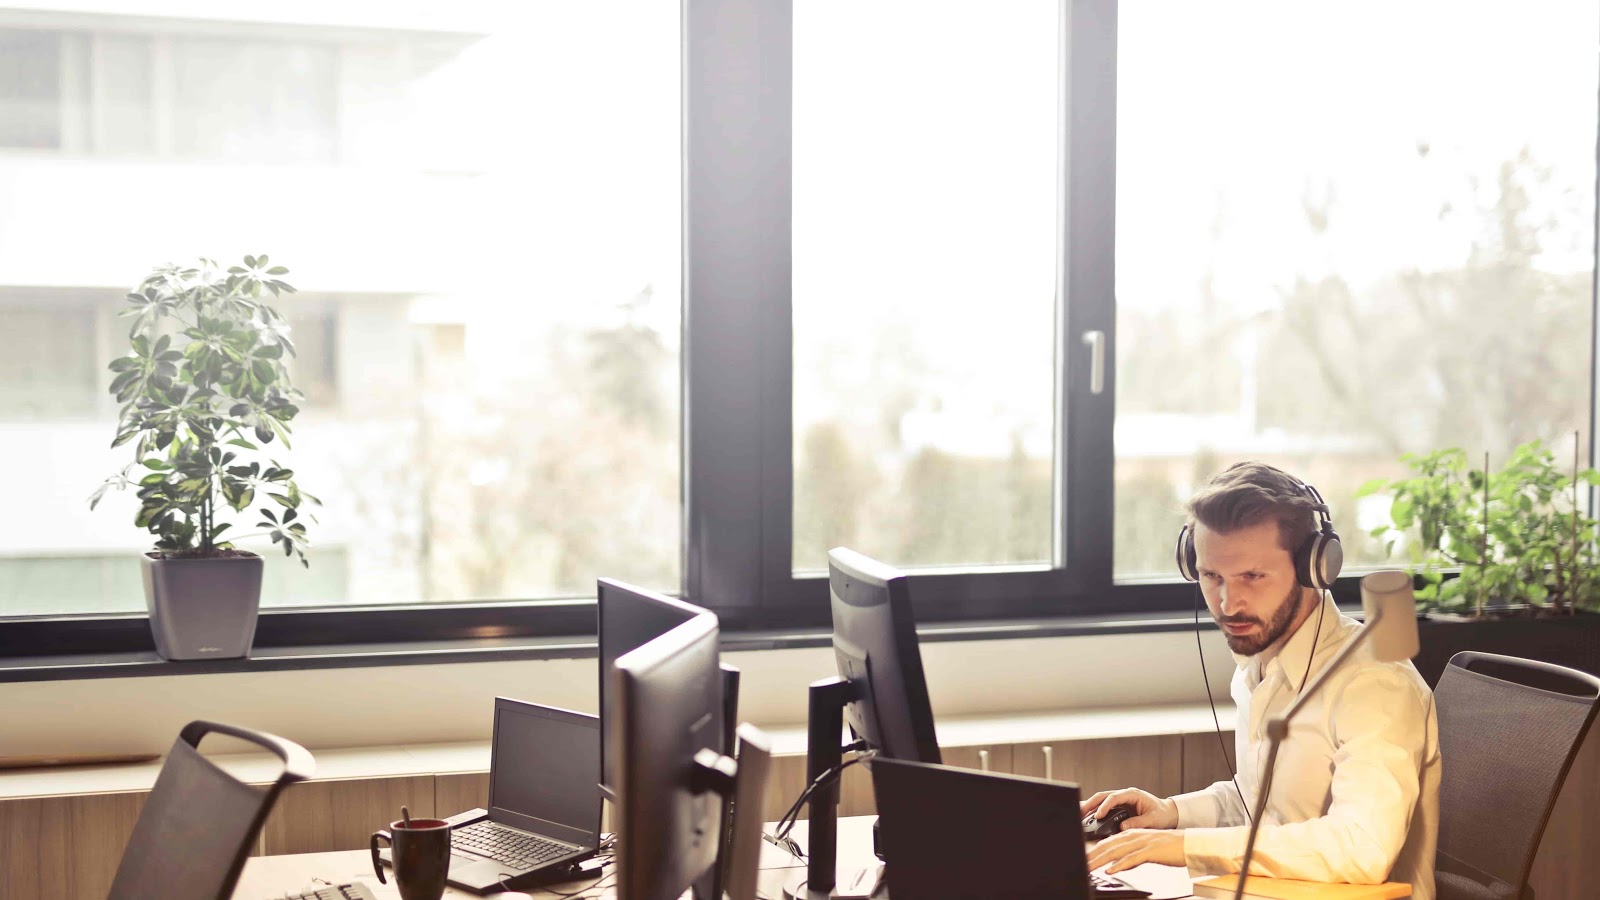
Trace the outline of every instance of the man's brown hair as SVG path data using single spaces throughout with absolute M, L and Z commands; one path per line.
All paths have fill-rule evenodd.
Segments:
M 1191 532 L 1197 522 L 1218 533 L 1225 534 L 1272 520 L 1277 523 L 1280 545 L 1292 555 L 1319 527 L 1316 511 L 1319 505 L 1303 488 L 1300 482 L 1278 469 L 1260 462 L 1249 461 L 1236 464 L 1214 476 L 1211 481 L 1189 500 L 1187 507 Z

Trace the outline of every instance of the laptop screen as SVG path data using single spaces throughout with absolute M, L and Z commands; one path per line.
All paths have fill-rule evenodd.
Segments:
M 598 836 L 601 805 L 598 783 L 600 775 L 599 717 L 497 697 L 490 774 L 490 819 L 591 848 Z

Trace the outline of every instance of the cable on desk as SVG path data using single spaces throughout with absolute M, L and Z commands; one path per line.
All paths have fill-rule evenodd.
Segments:
M 799 811 L 817 790 L 842 777 L 843 772 L 851 766 L 872 759 L 876 754 L 864 740 L 859 740 L 843 749 L 847 752 L 855 752 L 857 756 L 819 774 L 801 793 L 777 824 L 775 835 L 762 835 L 767 841 L 783 848 L 798 859 L 807 859 L 805 855 L 789 835 L 798 817 Z

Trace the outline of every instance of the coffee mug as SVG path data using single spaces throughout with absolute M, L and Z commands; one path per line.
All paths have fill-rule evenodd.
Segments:
M 408 823 L 403 820 L 390 823 L 388 831 L 376 831 L 371 835 L 370 847 L 374 871 L 380 883 L 387 883 L 379 855 L 379 839 L 390 842 L 394 876 L 402 900 L 439 900 L 445 889 L 450 862 L 451 833 L 450 824 L 441 819 L 413 818 Z

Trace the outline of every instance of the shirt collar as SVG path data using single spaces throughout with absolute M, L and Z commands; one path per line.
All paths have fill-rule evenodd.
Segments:
M 1307 670 L 1307 663 L 1314 649 L 1331 645 L 1331 635 L 1339 627 L 1340 613 L 1329 596 L 1319 594 L 1320 614 L 1315 608 L 1300 628 L 1251 657 L 1234 654 L 1236 662 L 1240 668 L 1254 667 L 1258 680 L 1264 680 L 1269 669 L 1275 662 L 1286 678 L 1293 678 L 1297 687 Z M 1320 615 L 1321 627 L 1317 628 Z

